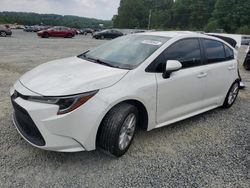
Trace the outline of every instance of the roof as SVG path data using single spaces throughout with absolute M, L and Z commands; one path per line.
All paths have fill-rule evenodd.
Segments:
M 151 32 L 139 33 L 136 35 L 152 35 L 157 36 L 168 37 L 172 38 L 177 37 L 188 35 L 203 35 L 201 34 L 196 32 L 186 31 L 161 31 L 157 32 Z
M 213 36 L 210 32 L 208 36 L 208 34 L 203 34 L 198 32 L 184 31 L 160 31 L 158 32 L 151 32 L 139 33 L 136 35 L 149 35 L 165 37 L 173 38 L 180 37 L 186 37 L 184 36 L 191 37 L 200 37 L 214 39 L 218 40 L 222 42 L 225 42 L 229 44 L 227 41 L 223 40 L 220 38 Z M 240 47 L 241 43 L 241 35 L 223 34 L 217 34 L 217 33 L 215 34 L 223 37 L 227 37 L 232 39 L 236 41 L 237 42 L 236 47 L 237 50 Z

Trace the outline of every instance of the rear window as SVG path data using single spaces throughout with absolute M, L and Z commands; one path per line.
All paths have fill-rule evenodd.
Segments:
M 204 38 L 204 42 L 207 58 L 207 62 L 208 64 L 213 63 L 224 61 L 226 60 L 225 55 L 224 44 L 220 42 L 215 40 L 205 39 Z
M 224 45 L 225 50 L 226 60 L 230 60 L 234 59 L 234 51 L 226 45 Z

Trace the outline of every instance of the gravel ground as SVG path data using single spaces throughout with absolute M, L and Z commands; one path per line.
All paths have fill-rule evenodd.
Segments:
M 126 155 L 118 159 L 106 155 L 99 151 L 72 153 L 59 153 L 40 150 L 33 147 L 25 142 L 17 132 L 12 124 L 11 117 L 11 106 L 8 94 L 9 88 L 20 75 L 38 65 L 50 60 L 76 55 L 105 41 L 94 40 L 89 37 L 78 36 L 73 39 L 41 39 L 36 37 L 34 33 L 25 33 L 21 31 L 15 31 L 12 38 L 0 38 L 0 139 L 0 187 L 121 187 L 250 187 L 250 118 L 249 114 L 250 106 L 250 72 L 240 70 L 248 88 L 240 92 L 240 96 L 234 106 L 228 110 L 216 109 L 169 126 L 148 132 L 138 132 L 132 146 Z M 244 46 L 240 54 L 240 62 L 244 57 Z

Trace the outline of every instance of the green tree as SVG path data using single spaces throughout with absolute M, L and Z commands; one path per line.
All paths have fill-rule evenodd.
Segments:
M 237 31 L 238 34 L 250 34 L 250 28 L 249 27 L 245 25 L 245 26 L 240 27 Z
M 218 24 L 227 32 L 234 32 L 238 30 L 238 28 L 245 26 L 249 26 L 250 24 L 249 19 L 250 21 L 250 1 L 248 0 L 217 0 L 213 14 L 213 19 L 217 20 Z
M 204 31 L 207 32 L 215 32 L 218 28 L 219 30 L 219 26 L 216 20 L 213 20 L 209 21 L 209 23 L 204 27 Z
M 54 25 L 62 25 L 70 27 L 77 28 L 91 27 L 95 28 L 99 27 L 100 22 L 101 23 L 105 25 L 104 26 L 108 28 L 112 27 L 112 21 L 94 19 L 75 16 L 64 16 L 53 14 L 40 14 L 32 13 L 12 12 L 0 12 L 0 24 L 8 23 L 9 24 L 13 24 L 18 23 L 16 24 L 31 25 L 40 25 L 40 24 L 53 26 Z

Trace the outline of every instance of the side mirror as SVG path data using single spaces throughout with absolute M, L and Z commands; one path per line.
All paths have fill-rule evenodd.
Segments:
M 170 77 L 171 73 L 179 70 L 182 68 L 182 65 L 179 61 L 175 60 L 168 60 L 165 65 L 165 69 L 163 73 L 163 78 L 166 79 Z

